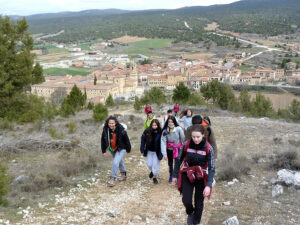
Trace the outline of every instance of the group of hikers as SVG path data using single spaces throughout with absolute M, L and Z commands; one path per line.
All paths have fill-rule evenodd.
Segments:
M 209 117 L 202 117 L 199 115 L 193 115 L 192 109 L 183 110 L 179 115 L 180 108 L 177 102 L 172 109 L 167 110 L 167 115 L 163 117 L 161 122 L 154 116 L 151 105 L 146 105 L 145 110 L 147 117 L 144 124 L 144 129 L 141 138 L 140 151 L 146 158 L 146 163 L 150 171 L 149 178 L 152 179 L 154 184 L 158 184 L 158 178 L 160 167 L 160 161 L 163 159 L 168 162 L 169 172 L 168 183 L 176 185 L 182 196 L 182 201 L 185 207 L 187 215 L 187 224 L 200 224 L 204 203 L 204 197 L 210 197 L 214 180 L 215 166 L 215 161 L 217 150 L 216 141 Z M 113 162 L 110 179 L 106 185 L 114 187 L 116 180 L 123 181 L 127 179 L 127 174 L 123 159 L 126 153 L 131 152 L 131 145 L 125 128 L 126 126 L 119 123 L 116 117 L 110 116 L 106 121 L 103 130 L 101 140 L 101 147 L 104 156 L 108 156 L 106 151 L 108 148 L 113 157 Z M 118 177 L 118 169 L 121 173 Z M 193 195 L 194 191 L 194 204 L 193 203 Z

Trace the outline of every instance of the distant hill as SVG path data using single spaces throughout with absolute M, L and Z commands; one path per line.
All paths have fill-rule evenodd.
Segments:
M 300 0 L 243 0 L 241 1 L 224 5 L 202 6 L 186 7 L 174 10 L 156 10 L 130 11 L 114 9 L 102 10 L 88 10 L 77 12 L 70 12 L 54 13 L 33 15 L 27 17 L 30 27 L 31 33 L 55 33 L 61 30 L 65 30 L 65 32 L 59 36 L 48 38 L 49 41 L 66 42 L 70 42 L 87 41 L 102 38 L 107 40 L 125 35 L 137 36 L 151 38 L 171 38 L 177 41 L 183 40 L 188 41 L 197 42 L 208 39 L 211 39 L 211 35 L 204 31 L 204 27 L 211 22 L 216 22 L 220 25 L 220 29 L 227 30 L 240 33 L 245 32 L 262 34 L 267 36 L 295 32 L 295 25 L 300 26 Z M 193 30 L 191 30 L 185 26 L 185 20 Z

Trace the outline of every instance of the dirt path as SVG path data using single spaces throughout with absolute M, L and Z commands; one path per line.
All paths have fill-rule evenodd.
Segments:
M 71 189 L 68 193 L 61 192 L 56 195 L 55 204 L 40 208 L 25 215 L 25 218 L 17 224 L 112 224 L 163 224 L 161 225 L 170 224 L 185 224 L 186 218 L 185 210 L 181 201 L 181 197 L 175 186 L 168 183 L 168 168 L 166 160 L 161 161 L 161 171 L 158 185 L 154 185 L 151 179 L 148 178 L 149 171 L 146 165 L 144 157 L 140 155 L 139 149 L 135 147 L 130 154 L 126 154 L 124 162 L 128 172 L 128 179 L 124 182 L 117 182 L 116 186 L 112 188 L 106 186 L 106 182 L 110 174 L 110 170 L 104 171 L 98 171 L 93 177 L 87 178 L 86 185 L 79 185 L 75 188 Z M 215 194 L 210 201 L 206 201 L 205 211 L 203 217 L 202 224 L 208 224 L 208 220 L 210 215 L 215 208 L 213 205 L 216 198 L 218 198 L 218 194 Z M 121 112 L 123 114 L 131 114 L 134 112 L 128 109 Z M 132 141 L 135 146 L 139 146 L 139 138 Z M 107 160 L 113 160 L 110 156 Z
M 140 156 L 137 150 L 133 152 L 125 156 L 125 162 L 128 172 L 128 179 L 124 182 L 117 182 L 116 186 L 112 188 L 106 186 L 106 178 L 99 179 L 88 188 L 80 186 L 70 190 L 68 194 L 62 193 L 57 194 L 54 206 L 49 207 L 32 212 L 22 221 L 17 224 L 185 224 L 186 217 L 179 193 L 174 185 L 170 185 L 167 181 L 168 177 L 167 161 L 162 161 L 161 166 L 161 172 L 158 186 L 154 184 L 148 177 L 149 172 L 146 166 L 144 157 Z M 207 224 L 208 218 L 211 212 L 215 196 L 208 203 L 204 214 L 202 224 Z M 107 171 L 107 178 L 109 175 L 109 171 Z M 115 217 L 107 214 L 114 214 Z

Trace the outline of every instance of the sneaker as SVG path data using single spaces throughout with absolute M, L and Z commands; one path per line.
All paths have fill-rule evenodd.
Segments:
M 172 181 L 172 177 L 169 178 L 169 182 L 171 185 Z
M 122 172 L 120 177 L 117 178 L 118 181 L 125 181 L 127 177 L 126 174 L 126 172 Z
M 157 178 L 153 178 L 153 182 L 154 184 L 158 184 L 158 182 Z
M 152 177 L 153 179 L 154 174 L 153 176 L 152 170 L 149 175 L 150 180 Z
M 115 186 L 115 178 L 111 178 L 110 181 L 107 182 L 107 186 L 111 187 Z
M 187 225 L 193 225 L 193 214 L 189 214 L 187 217 Z

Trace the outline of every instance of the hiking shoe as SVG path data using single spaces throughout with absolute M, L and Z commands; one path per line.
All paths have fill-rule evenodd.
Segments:
M 120 181 L 125 181 L 127 177 L 126 174 L 126 172 L 122 172 L 120 177 L 117 178 L 119 182 Z
M 116 186 L 115 185 L 115 179 L 113 178 L 111 178 L 110 181 L 107 182 L 107 186 L 110 187 Z
M 153 176 L 152 170 L 149 175 L 150 180 L 152 177 L 153 179 L 154 174 Z
M 190 213 L 187 217 L 187 225 L 193 225 L 193 212 L 191 215 Z
M 153 178 L 153 182 L 154 184 L 158 184 L 158 182 L 157 178 Z

